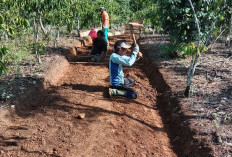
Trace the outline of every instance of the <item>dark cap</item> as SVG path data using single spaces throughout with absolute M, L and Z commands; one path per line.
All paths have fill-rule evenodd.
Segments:
M 102 10 L 100 9 L 105 10 L 105 7 L 100 7 L 99 10 Z

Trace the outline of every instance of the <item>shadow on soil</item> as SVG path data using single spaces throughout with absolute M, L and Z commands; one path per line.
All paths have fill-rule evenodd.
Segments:
M 108 91 L 108 87 L 98 86 L 94 86 L 83 84 L 63 84 L 65 85 L 61 85 L 65 87 L 70 87 L 74 90 L 80 90 L 90 92 L 103 92 L 103 95 L 104 99 L 109 99 Z M 135 103 L 136 104 L 141 105 L 147 108 L 152 109 L 156 109 L 153 107 L 151 107 L 137 101 L 135 100 L 137 99 L 127 99 L 123 97 L 117 96 L 119 97 L 114 97 L 110 98 L 110 101 L 115 102 L 119 102 L 125 104 Z
M 194 131 L 190 129 L 188 120 L 193 116 L 186 116 L 183 112 L 177 95 L 173 95 L 171 89 L 159 71 L 156 63 L 148 58 L 147 54 L 143 54 L 146 61 L 144 65 L 144 71 L 149 79 L 150 82 L 157 91 L 158 92 L 157 97 L 157 107 L 160 113 L 163 122 L 165 127 L 168 131 L 168 135 L 174 150 L 177 155 L 182 157 L 192 157 L 205 156 L 209 157 L 212 156 L 212 150 L 203 143 L 196 140 L 192 137 L 195 135 Z M 179 71 L 183 71 L 186 69 L 176 69 Z M 147 50 L 143 50 L 144 53 Z
M 87 115 L 86 122 L 88 124 L 96 120 L 98 116 L 100 116 L 105 113 L 114 115 L 122 117 L 126 117 L 132 120 L 139 122 L 145 126 L 157 131 L 165 131 L 165 129 L 154 126 L 146 122 L 142 119 L 136 118 L 129 114 L 112 111 L 104 109 L 100 107 L 92 106 L 85 104 L 75 103 L 68 100 L 64 98 L 57 92 L 59 88 L 70 88 L 70 87 L 74 90 L 78 90 L 87 91 L 88 93 L 95 92 L 103 92 L 103 98 L 111 101 L 112 102 L 121 102 L 125 104 L 130 104 L 131 102 L 151 108 L 151 107 L 145 105 L 134 100 L 129 100 L 122 97 L 116 97 L 109 99 L 107 95 L 108 88 L 100 86 L 95 86 L 80 84 L 65 84 L 59 87 L 50 87 L 47 89 L 43 89 L 42 79 L 35 85 L 30 87 L 24 95 L 19 98 L 15 107 L 15 113 L 19 116 L 23 118 L 32 117 L 38 114 L 42 114 L 48 116 L 47 110 L 51 110 L 55 112 L 58 110 L 70 113 L 73 111 L 78 111 L 83 112 Z M 28 129 L 23 127 L 24 128 L 11 128 L 14 129 Z
M 25 137 L 17 136 L 7 137 L 7 138 L 0 135 L 0 146 L 6 147 L 17 146 L 18 146 L 18 142 L 16 141 L 24 140 L 28 139 Z

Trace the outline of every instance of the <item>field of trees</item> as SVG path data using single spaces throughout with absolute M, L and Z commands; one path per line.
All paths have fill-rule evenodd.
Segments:
M 7 101 L 14 97 L 8 90 L 12 84 L 13 80 L 26 74 L 22 66 L 27 65 L 35 65 L 37 66 L 30 70 L 30 77 L 36 77 L 38 71 L 42 70 L 43 64 L 41 57 L 46 56 L 51 49 L 59 47 L 60 42 L 65 37 L 79 39 L 81 31 L 101 27 L 101 15 L 99 9 L 103 5 L 110 16 L 111 30 L 115 29 L 121 26 L 124 26 L 130 22 L 137 22 L 144 25 L 142 40 L 149 40 L 148 37 L 153 35 L 153 37 L 158 34 L 167 39 L 167 43 L 158 46 L 162 60 L 178 60 L 183 61 L 187 60 L 187 69 L 184 88 L 182 94 L 190 101 L 194 91 L 198 91 L 196 82 L 193 85 L 197 66 L 203 67 L 206 72 L 206 79 L 209 80 L 208 76 L 209 70 L 200 60 L 208 61 L 206 58 L 215 52 L 226 53 L 226 57 L 220 62 L 219 68 L 214 68 L 215 75 L 212 79 L 216 78 L 220 68 L 228 64 L 227 69 L 228 78 L 224 76 L 224 80 L 228 80 L 226 90 L 228 95 L 232 94 L 231 91 L 231 75 L 232 27 L 232 0 L 188 0 L 184 1 L 180 0 L 61 0 L 0 0 L 0 84 L 0 101 Z M 220 124 L 226 122 L 230 127 L 232 124 L 232 102 L 231 97 L 224 96 L 227 103 L 226 112 L 222 114 L 214 113 L 212 115 L 213 125 L 216 130 L 220 129 Z M 227 139 L 227 144 L 232 145 L 232 136 Z M 231 130 L 227 129 L 227 133 L 231 134 Z M 227 154 L 232 154 L 231 149 Z

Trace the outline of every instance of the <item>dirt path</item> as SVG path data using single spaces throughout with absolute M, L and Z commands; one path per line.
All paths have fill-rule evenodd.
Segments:
M 0 115 L 0 156 L 59 156 L 65 157 L 94 156 L 98 157 L 101 156 L 133 156 L 144 157 L 148 156 L 157 157 L 172 157 L 176 156 L 171 147 L 169 139 L 156 106 L 156 92 L 143 72 L 142 67 L 138 66 L 131 68 L 125 68 L 125 74 L 137 81 L 135 88 L 139 94 L 139 98 L 135 100 L 131 100 L 120 97 L 106 98 L 109 81 L 108 66 L 100 65 L 91 65 L 75 64 L 70 66 L 69 72 L 60 82 L 61 86 L 56 87 L 52 87 L 46 90 L 41 90 L 39 85 L 36 89 L 29 91 L 27 95 L 18 102 L 14 109 L 2 111 Z M 78 113 L 85 113 L 86 117 L 83 119 L 77 119 Z

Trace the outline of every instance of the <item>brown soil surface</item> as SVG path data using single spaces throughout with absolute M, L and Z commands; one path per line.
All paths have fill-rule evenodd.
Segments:
M 48 48 L 49 53 L 42 58 L 46 61 L 42 70 L 38 70 L 39 77 L 31 77 L 26 75 L 16 79 L 12 82 L 6 84 L 6 90 L 12 91 L 15 96 L 8 100 L 1 100 L 0 111 L 0 156 L 26 156 L 37 157 L 44 156 L 75 156 L 150 156 L 164 157 L 181 156 L 185 157 L 218 156 L 230 156 L 232 139 L 231 128 L 231 58 L 231 52 L 217 43 L 213 50 L 201 56 L 200 64 L 197 68 L 191 98 L 184 98 L 183 93 L 186 81 L 186 75 L 189 62 L 189 58 L 180 60 L 161 57 L 160 47 L 168 42 L 168 37 L 161 35 L 148 36 L 139 41 L 140 47 L 145 57 L 130 68 L 123 68 L 126 76 L 135 79 L 137 83 L 133 88 L 139 93 L 139 98 L 134 100 L 119 97 L 107 98 L 107 92 L 109 85 L 109 77 L 107 61 L 112 49 L 113 43 L 119 39 L 126 39 L 130 44 L 132 41 L 128 34 L 122 36 L 110 37 L 109 53 L 105 64 L 100 65 L 94 64 L 78 63 L 69 65 L 62 55 L 70 62 L 88 62 L 88 59 L 76 57 L 88 54 L 88 47 L 76 47 L 76 41 L 72 39 L 60 41 L 62 46 L 69 45 L 69 49 L 62 47 L 56 49 Z M 220 125 L 217 129 L 214 124 Z M 80 114 L 85 116 L 82 120 Z
M 42 84 L 44 80 L 37 80 L 36 84 L 29 87 L 17 100 L 10 108 L 1 110 L 0 115 L 0 156 L 40 156 L 62 156 L 66 157 L 87 156 L 142 156 L 173 157 L 177 156 L 172 147 L 169 137 L 169 133 L 163 123 L 156 102 L 157 92 L 148 78 L 143 66 L 137 65 L 131 68 L 125 68 L 125 74 L 130 77 L 136 80 L 135 90 L 139 93 L 139 98 L 135 100 L 131 100 L 121 97 L 107 98 L 107 91 L 109 84 L 108 65 L 88 65 L 90 64 L 71 64 L 67 73 L 59 81 L 56 86 L 51 86 L 48 88 L 44 89 Z M 79 119 L 78 114 L 85 113 L 85 119 Z M 53 78 L 57 78 L 56 73 Z
M 191 94 L 190 98 L 185 98 L 183 94 L 186 86 L 188 67 L 190 64 L 190 58 L 182 59 L 172 59 L 161 56 L 161 47 L 169 42 L 168 37 L 160 34 L 150 35 L 139 41 L 144 54 L 150 61 L 154 63 L 153 65 L 148 64 L 148 67 L 159 69 L 153 76 L 159 97 L 157 97 L 157 103 L 160 110 L 164 115 L 164 123 L 167 123 L 172 138 L 176 138 L 172 143 L 178 151 L 189 153 L 190 152 L 198 154 L 198 151 L 207 152 L 212 152 L 211 155 L 218 157 L 228 157 L 232 155 L 232 84 L 232 56 L 232 52 L 230 47 L 226 47 L 224 43 L 216 43 L 210 51 L 204 53 L 200 56 L 199 65 L 197 66 L 192 86 Z M 190 132 L 191 138 L 186 138 L 187 132 Z M 164 106 L 159 106 L 162 101 Z M 204 155 L 197 155 L 200 156 L 210 156 L 206 154 Z M 185 148 L 180 146 L 185 144 Z M 196 145 L 200 146 L 195 149 Z M 152 73 L 150 69 L 148 73 Z M 178 131 L 173 131 L 171 130 L 180 130 Z

